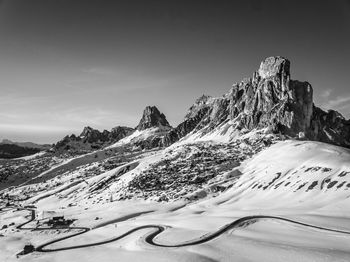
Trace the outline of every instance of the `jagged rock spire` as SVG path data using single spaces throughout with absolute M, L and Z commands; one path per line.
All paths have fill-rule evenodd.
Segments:
M 139 123 L 136 128 L 138 130 L 143 130 L 154 127 L 162 127 L 171 128 L 171 127 L 166 118 L 164 114 L 159 111 L 157 107 L 153 106 L 148 106 L 143 110 L 143 115 Z
M 288 90 L 290 77 L 290 61 L 287 59 L 283 57 L 279 56 L 275 56 L 273 57 L 269 57 L 265 59 L 265 60 L 261 62 L 258 72 L 259 76 L 263 79 L 274 78 L 278 78 L 281 84 L 281 88 L 283 92 L 284 91 Z
M 84 127 L 84 128 L 81 134 L 80 133 L 80 137 L 85 137 L 89 135 L 90 133 L 94 131 L 94 129 L 92 127 L 88 126 Z

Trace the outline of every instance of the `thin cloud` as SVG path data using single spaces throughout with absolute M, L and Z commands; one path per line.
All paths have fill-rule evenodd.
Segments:
M 19 94 L 13 93 L 5 95 L 4 95 L 0 97 L 0 104 L 1 106 L 8 105 L 19 105 L 35 103 L 45 101 L 50 97 L 46 96 L 24 96 Z
M 350 96 L 340 97 L 338 95 L 338 97 L 329 101 L 328 101 L 327 105 L 330 107 L 335 107 L 344 106 L 345 103 L 349 103 L 350 101 Z
M 323 105 L 322 108 L 326 110 L 332 109 L 335 110 L 340 111 L 340 113 L 344 115 L 347 119 L 348 118 L 350 117 L 350 96 L 346 96 L 342 97 L 339 96 L 335 98 L 330 100 Z
M 114 70 L 110 68 L 104 67 L 93 67 L 89 68 L 84 68 L 80 70 L 84 73 L 99 75 L 114 75 L 118 73 Z
M 323 90 L 325 91 L 321 92 L 320 96 L 323 98 L 329 98 L 332 92 L 332 90 L 330 89 L 326 89 L 328 90 Z
M 27 132 L 46 133 L 47 133 L 54 132 L 52 133 L 62 132 L 70 130 L 69 128 L 64 128 L 66 127 L 59 126 L 32 124 L 21 124 L 15 123 L 17 124 L 10 124 L 2 123 L 0 124 L 0 128 L 3 132 L 6 131 L 13 131 L 17 132 L 19 130 L 24 130 Z

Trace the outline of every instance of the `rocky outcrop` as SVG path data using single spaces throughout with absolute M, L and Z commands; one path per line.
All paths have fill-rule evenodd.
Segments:
M 139 130 L 139 131 L 154 127 L 157 127 L 165 129 L 171 129 L 171 127 L 166 118 L 164 114 L 159 111 L 156 106 L 148 106 L 143 110 L 143 115 L 139 123 L 135 129 Z
M 78 136 L 73 134 L 65 137 L 54 145 L 54 150 L 58 152 L 69 151 L 74 154 L 79 154 L 89 152 L 93 150 L 99 149 L 112 144 L 129 135 L 134 132 L 133 128 L 122 126 L 118 126 L 114 128 L 110 131 L 105 130 L 101 132 L 88 126 L 83 129 L 82 133 Z
M 144 111 L 141 119 L 138 125 L 135 129 L 123 126 L 118 126 L 109 131 L 105 130 L 101 132 L 88 126 L 83 129 L 82 133 L 78 136 L 75 135 L 67 136 L 57 143 L 54 147 L 55 151 L 60 153 L 65 152 L 69 152 L 73 154 L 81 154 L 89 152 L 109 146 L 130 135 L 137 130 L 140 131 L 147 131 L 142 136 L 133 138 L 129 143 L 129 145 L 143 149 L 148 149 L 163 146 L 164 137 L 172 128 L 166 119 L 165 115 L 158 110 L 155 106 L 147 106 Z M 149 130 L 150 128 L 154 128 L 154 130 Z
M 135 129 L 140 131 L 140 136 L 137 136 L 130 141 L 132 145 L 141 149 L 149 149 L 158 147 L 162 147 L 166 145 L 164 142 L 165 137 L 172 129 L 166 118 L 164 114 L 159 111 L 157 107 L 153 106 L 148 106 L 144 109 L 142 117 L 138 125 Z
M 326 112 L 319 108 L 314 105 L 313 114 L 311 119 L 309 135 L 310 139 L 338 145 L 350 148 L 350 120 L 346 120 L 339 112 L 332 110 Z
M 203 95 L 195 101 L 195 102 L 190 108 L 187 113 L 183 122 L 173 129 L 168 132 L 164 137 L 162 143 L 165 147 L 177 141 L 191 132 L 195 129 L 208 113 L 211 107 L 212 97 Z
M 89 142 L 87 143 L 92 143 L 100 141 L 103 142 L 107 141 L 109 139 L 108 134 L 109 136 L 109 132 L 107 131 L 106 130 L 101 133 L 99 130 L 95 129 L 92 128 L 88 126 L 89 127 L 85 127 L 79 137 L 84 143 Z
M 116 142 L 122 139 L 123 138 L 128 136 L 134 132 L 134 129 L 129 127 L 123 126 L 119 126 L 112 128 L 112 129 L 108 136 L 110 141 Z
M 268 58 L 262 62 L 258 71 L 253 76 L 253 78 L 246 80 L 234 85 L 229 94 L 230 106 L 230 120 L 237 119 L 240 127 L 250 130 L 256 128 L 269 128 L 274 132 L 279 132 L 293 136 L 301 132 L 306 133 L 309 127 L 313 108 L 313 91 L 310 83 L 290 80 L 290 62 L 282 57 Z
M 313 105 L 313 89 L 309 83 L 290 79 L 290 63 L 287 59 L 280 57 L 273 57 L 266 59 L 262 62 L 258 71 L 254 74 L 253 78 L 234 85 L 230 95 L 230 120 L 237 118 L 241 127 L 250 130 L 256 128 L 262 128 L 267 127 L 273 132 L 280 133 L 294 137 L 299 136 L 309 139 L 349 147 L 350 143 L 350 133 L 349 120 L 347 120 L 339 113 L 331 110 L 327 113 Z

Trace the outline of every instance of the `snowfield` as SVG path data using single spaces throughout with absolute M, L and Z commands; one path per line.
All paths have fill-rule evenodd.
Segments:
M 178 143 L 164 150 L 153 151 L 134 156 L 118 166 L 104 171 L 105 165 L 94 163 L 84 165 L 37 184 L 29 184 L 5 191 L 3 195 L 26 195 L 28 199 L 15 202 L 16 206 L 36 206 L 18 210 L 14 207 L 2 207 L 0 226 L 8 225 L 0 231 L 0 261 L 194 261 L 350 261 L 350 153 L 348 149 L 317 142 L 288 140 L 278 142 L 249 157 L 228 161 L 243 152 L 249 153 L 255 138 L 248 137 L 230 147 L 214 141 L 204 146 L 199 142 Z M 180 247 L 157 247 L 148 242 L 150 234 L 156 232 L 157 228 L 146 228 L 135 231 L 116 241 L 91 247 L 70 249 L 75 246 L 94 243 L 112 239 L 138 227 L 148 225 L 162 226 L 166 230 L 154 236 L 154 243 L 166 245 L 175 245 L 206 238 L 231 223 L 245 216 L 257 216 L 236 224 L 206 242 Z M 69 249 L 55 252 L 35 252 L 16 258 L 16 254 L 22 250 L 25 244 L 31 243 L 36 247 L 52 240 L 80 232 L 73 227 L 84 227 L 90 231 L 49 245 L 45 249 Z M 215 171 L 215 176 L 203 163 L 202 171 L 208 175 L 183 185 L 176 180 L 186 179 L 186 174 L 194 170 L 188 166 L 199 157 L 208 162 Z M 69 219 L 76 219 L 70 228 L 47 230 L 24 230 L 24 228 L 44 227 L 44 223 L 52 216 L 63 216 Z M 36 219 L 21 228 L 15 227 L 31 219 L 30 209 L 35 209 Z M 260 216 L 274 216 L 291 220 L 283 220 Z M 159 192 L 166 192 L 158 195 L 157 185 L 161 185 Z M 138 177 L 144 178 L 140 187 Z M 224 154 L 229 158 L 221 163 Z

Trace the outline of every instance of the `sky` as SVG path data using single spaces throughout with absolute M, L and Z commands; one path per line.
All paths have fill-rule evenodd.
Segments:
M 249 0 L 234 1 L 178 0 L 126 0 L 114 1 L 94 0 L 0 0 L 0 139 L 5 138 L 17 141 L 30 141 L 40 143 L 55 143 L 67 134 L 79 134 L 85 126 L 108 130 L 117 125 L 136 126 L 146 105 L 155 105 L 165 114 L 171 125 L 175 126 L 180 122 L 195 99 L 203 94 L 220 96 L 228 92 L 232 84 L 252 75 L 264 58 L 276 55 L 284 56 L 291 61 L 291 78 L 310 82 L 313 87 L 315 104 L 325 109 L 331 108 L 340 111 L 345 117 L 350 118 L 349 62 L 350 58 L 350 0 L 313 1 L 295 0 Z

